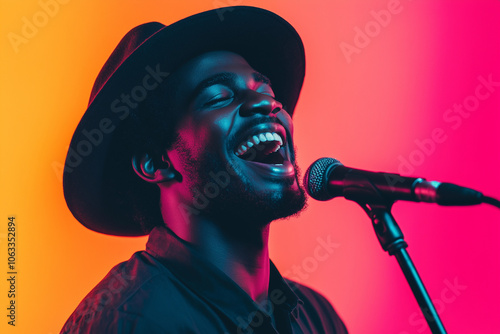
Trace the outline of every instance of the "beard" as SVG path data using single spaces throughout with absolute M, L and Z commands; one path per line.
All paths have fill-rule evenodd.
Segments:
M 293 165 L 295 170 L 295 176 L 291 178 L 273 179 L 273 189 L 278 184 L 280 191 L 275 190 L 257 189 L 255 180 L 251 180 L 238 168 L 237 164 L 226 165 L 220 157 L 212 153 L 204 152 L 197 160 L 182 140 L 177 140 L 174 144 L 173 148 L 178 151 L 182 161 L 184 174 L 183 181 L 190 190 L 193 197 L 192 205 L 188 208 L 191 213 L 202 215 L 228 230 L 237 230 L 241 232 L 249 229 L 262 228 L 274 220 L 296 215 L 306 207 L 306 197 L 305 192 L 298 182 L 300 170 L 294 161 Z

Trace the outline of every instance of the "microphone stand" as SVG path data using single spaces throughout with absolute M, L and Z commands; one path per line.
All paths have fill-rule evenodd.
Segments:
M 404 235 L 390 212 L 393 202 L 385 203 L 383 200 L 374 204 L 363 203 L 357 202 L 365 211 L 371 219 L 377 237 L 384 251 L 386 251 L 391 255 L 395 256 L 405 276 L 425 318 L 430 329 L 433 334 L 446 334 L 445 329 L 419 275 L 406 249 L 408 245 L 404 239 Z

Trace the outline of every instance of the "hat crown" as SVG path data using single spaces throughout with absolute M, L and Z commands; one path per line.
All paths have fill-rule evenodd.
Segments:
M 120 41 L 102 68 L 97 77 L 91 92 L 89 103 L 90 105 L 102 88 L 113 74 L 131 54 L 143 44 L 147 40 L 166 26 L 158 22 L 149 22 L 138 26 L 129 31 Z

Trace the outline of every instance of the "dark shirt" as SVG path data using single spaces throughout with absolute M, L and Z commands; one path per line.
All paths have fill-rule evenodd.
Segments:
M 136 252 L 128 261 L 118 264 L 82 301 L 64 325 L 61 333 L 212 333 L 220 334 L 233 333 L 347 333 L 345 326 L 328 301 L 318 293 L 302 285 L 283 278 L 271 261 L 268 302 L 263 305 L 256 304 L 245 291 L 224 273 L 201 257 L 197 251 L 166 228 L 158 227 L 151 232 L 145 251 Z

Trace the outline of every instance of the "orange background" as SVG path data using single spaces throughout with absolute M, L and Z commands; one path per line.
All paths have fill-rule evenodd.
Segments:
M 346 165 L 364 169 L 397 172 L 465 185 L 500 198 L 500 87 L 496 87 L 460 124 L 448 122 L 443 118 L 448 109 L 474 95 L 481 76 L 500 83 L 500 1 L 447 1 L 401 0 L 390 20 L 384 27 L 374 24 L 374 14 L 398 2 L 393 0 L 321 1 L 232 0 L 180 1 L 122 1 L 40 0 L 1 0 L 0 119 L 0 209 L 0 333 L 57 333 L 77 304 L 113 265 L 130 257 L 133 252 L 144 248 L 146 238 L 124 238 L 101 235 L 83 228 L 69 213 L 62 194 L 61 168 L 72 133 L 85 109 L 93 82 L 99 70 L 122 36 L 135 25 L 150 21 L 169 23 L 198 12 L 228 5 L 254 5 L 274 11 L 289 21 L 304 39 L 308 72 L 294 120 L 299 164 L 304 171 L 315 159 L 324 156 L 335 157 Z M 309 208 L 300 217 L 273 223 L 271 235 L 271 257 L 283 273 L 293 276 L 293 268 L 302 268 L 302 282 L 324 293 L 340 313 L 352 333 L 428 333 L 413 297 L 395 260 L 382 251 L 367 216 L 355 203 L 335 199 L 322 203 L 310 200 Z M 428 204 L 396 203 L 393 212 L 410 245 L 408 249 L 421 275 L 449 333 L 500 333 L 500 210 L 486 205 L 452 208 Z M 7 218 L 14 214 L 17 224 L 17 327 L 7 326 L 6 242 Z M 341 50 L 342 43 L 354 45 L 358 29 L 371 29 L 369 41 L 348 57 Z M 339 245 L 325 261 L 314 257 L 319 237 Z M 13 34 L 22 37 L 26 21 L 39 24 L 20 45 L 12 44 Z M 430 145 L 428 140 L 436 128 L 442 129 L 447 139 Z M 44 4 L 60 4 L 48 10 L 52 15 L 43 14 Z M 449 288 L 455 281 L 460 287 L 455 290 Z M 424 150 L 417 143 L 428 143 Z M 402 160 L 411 162 L 404 168 Z

